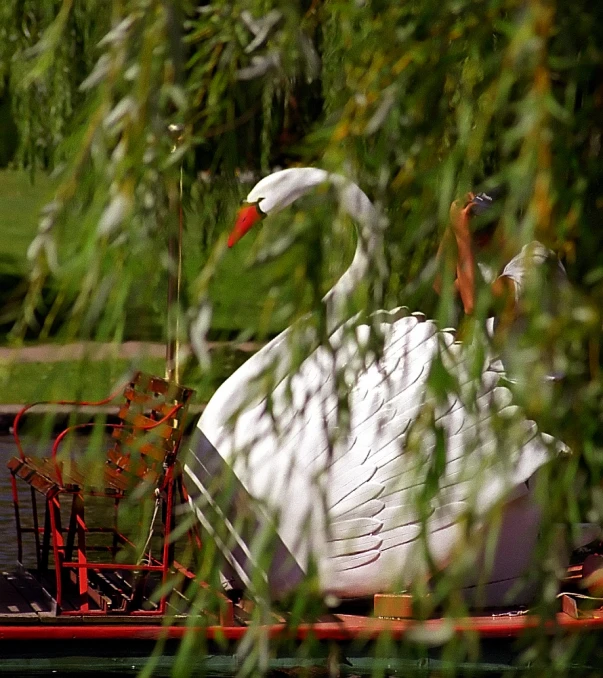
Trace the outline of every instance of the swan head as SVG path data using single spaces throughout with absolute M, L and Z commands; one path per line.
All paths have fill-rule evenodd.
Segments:
M 296 200 L 313 188 L 325 183 L 329 178 L 329 174 L 324 170 L 316 168 L 290 168 L 276 172 L 260 180 L 249 193 L 238 213 L 235 225 L 228 239 L 228 246 L 231 247 L 257 223 L 267 215 L 276 213 L 292 204 Z

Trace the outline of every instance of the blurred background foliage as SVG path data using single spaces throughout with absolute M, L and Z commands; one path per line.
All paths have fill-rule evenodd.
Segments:
M 502 214 L 505 229 L 527 242 L 534 234 L 560 253 L 573 281 L 598 303 L 603 291 L 598 220 L 600 213 L 601 57 L 600 10 L 586 6 L 524 1 L 395 3 L 385 2 L 185 2 L 144 1 L 100 2 L 7 0 L 0 10 L 3 133 L 0 139 L 4 164 L 54 172 L 59 190 L 40 221 L 39 233 L 29 253 L 37 293 L 47 272 L 62 293 L 57 304 L 77 320 L 71 331 L 120 337 L 128 304 L 160 289 L 167 265 L 164 233 L 175 224 L 175 212 L 168 204 L 183 171 L 187 235 L 196 252 L 187 258 L 187 290 L 195 290 L 195 279 L 248 184 L 277 166 L 315 164 L 350 175 L 387 214 L 392 296 L 423 309 L 431 286 L 425 277 L 452 200 L 488 182 L 510 188 Z M 166 129 L 172 122 L 186 127 L 176 153 Z M 27 323 L 34 323 L 33 296 L 27 308 Z M 145 290 L 139 290 L 140 266 L 146 269 Z M 124 274 L 118 293 L 111 282 Z
M 321 226 L 335 217 L 327 196 L 317 196 L 278 217 L 256 238 L 250 236 L 226 256 L 225 237 L 238 204 L 258 178 L 278 167 L 312 164 L 347 175 L 362 188 L 388 219 L 386 305 L 404 304 L 437 317 L 444 326 L 455 317 L 448 299 L 438 300 L 432 290 L 437 245 L 448 222 L 449 204 L 470 190 L 505 186 L 499 221 L 509 243 L 500 254 L 499 268 L 535 236 L 558 253 L 574 286 L 575 299 L 558 319 L 531 327 L 531 337 L 540 350 L 560 352 L 566 376 L 562 395 L 552 403 L 534 390 L 520 394 L 528 410 L 579 453 L 572 472 L 580 476 L 583 490 L 572 501 L 594 521 L 603 517 L 600 344 L 603 297 L 602 161 L 603 97 L 603 6 L 582 0 L 567 3 L 544 0 L 213 0 L 3 0 L 0 10 L 0 162 L 10 169 L 31 171 L 33 191 L 53 189 L 27 251 L 18 250 L 19 265 L 11 269 L 2 327 L 7 340 L 91 338 L 105 340 L 164 337 L 166 279 L 173 267 L 166 241 L 177 230 L 180 180 L 185 217 L 182 340 L 201 300 L 212 301 L 211 338 L 268 337 L 312 307 L 350 260 L 354 244 L 353 231 L 333 233 Z M 296 248 L 281 257 L 278 234 L 294 227 Z M 552 513 L 567 510 L 567 493 L 560 492 Z M 14 209 L 2 218 L 3 230 L 19 218 Z M 183 126 L 178 139 L 166 132 L 170 124 Z M 323 248 L 330 253 L 317 269 L 314 259 Z
M 326 289 L 339 272 L 333 252 L 352 252 L 353 238 L 341 249 L 324 240 L 332 235 L 323 227 L 319 242 L 330 249 L 329 270 L 312 265 L 317 243 L 311 234 L 284 258 L 263 251 L 250 238 L 224 258 L 224 236 L 240 199 L 260 176 L 278 167 L 312 164 L 343 173 L 361 186 L 387 218 L 388 305 L 404 304 L 437 317 L 444 326 L 458 321 L 447 299 L 439 302 L 432 290 L 437 244 L 447 223 L 449 204 L 469 191 L 497 185 L 507 188 L 499 219 L 507 242 L 500 254 L 499 268 L 535 236 L 559 254 L 576 289 L 576 302 L 568 316 L 534 337 L 546 351 L 563 344 L 565 372 L 579 381 L 580 404 L 593 414 L 599 406 L 600 316 L 603 294 L 601 165 L 603 10 L 586 4 L 541 1 L 353 2 L 335 0 L 292 2 L 125 0 L 110 2 L 7 0 L 0 8 L 2 156 L 8 165 L 51 173 L 56 192 L 43 211 L 27 253 L 29 286 L 10 285 L 2 326 L 12 341 L 37 338 L 160 339 L 165 335 L 165 286 L 171 266 L 166 239 L 177 230 L 180 176 L 186 221 L 182 315 L 208 297 L 214 307 L 210 336 L 231 338 L 241 332 L 261 338 L 285 327 L 317 298 L 310 288 Z M 311 232 L 332 220 L 332 209 L 326 200 L 296 212 L 297 232 Z M 303 262 L 301 275 L 318 275 L 305 292 L 292 283 L 291 262 Z M 270 233 L 288 228 L 294 210 L 287 211 Z M 553 418 L 565 427 L 580 421 L 557 412 Z M 183 126 L 179 141 L 165 132 L 170 124 Z

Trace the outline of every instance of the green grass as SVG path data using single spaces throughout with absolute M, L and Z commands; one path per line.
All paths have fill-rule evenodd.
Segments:
M 281 313 L 271 314 L 274 304 L 275 275 L 281 275 L 280 266 L 270 265 L 248 268 L 249 252 L 255 238 L 253 233 L 233 249 L 226 252 L 220 262 L 210 288 L 214 317 L 213 327 L 216 332 L 237 330 L 252 327 L 255 331 L 274 332 L 280 331 L 286 323 Z M 27 250 L 37 232 L 41 208 L 52 200 L 56 182 L 42 172 L 36 172 L 33 184 L 28 171 L 4 169 L 0 171 L 0 276 L 23 277 L 28 271 Z M 234 217 L 239 198 L 229 195 L 228 200 L 218 201 L 214 210 L 206 195 L 199 203 L 204 207 L 200 214 L 194 210 L 187 214 L 185 253 L 185 273 L 190 283 L 194 281 L 203 267 L 207 253 L 200 245 L 203 239 L 201 231 L 209 226 L 213 231 L 222 232 Z M 160 338 L 156 324 L 161 322 L 161 317 L 136 307 L 130 311 L 133 319 L 130 339 Z M 285 290 L 285 300 L 291 299 L 291 291 Z M 140 336 L 133 336 L 138 328 Z M 285 302 L 275 305 L 283 308 Z
M 77 400 L 96 401 L 104 398 L 132 371 L 139 369 L 162 376 L 165 369 L 165 360 L 143 357 L 135 361 L 119 359 L 98 361 L 71 361 L 40 363 L 0 362 L 0 404 L 25 403 L 43 400 Z M 27 271 L 27 249 L 37 233 L 40 209 L 53 198 L 54 181 L 39 171 L 33 184 L 28 172 L 4 169 L 0 173 L 0 276 L 9 281 L 24 277 Z M 240 327 L 260 316 L 271 281 L 262 270 L 245 271 L 245 261 L 252 238 L 248 242 L 228 253 L 219 269 L 216 281 L 212 286 L 218 331 Z M 247 356 L 227 349 L 216 354 L 209 374 L 201 374 L 196 359 L 192 358 L 184 366 L 181 381 L 197 389 L 196 402 L 206 402 L 218 386 Z M 188 248 L 188 263 L 190 276 L 194 278 L 201 268 L 204 254 L 192 242 Z M 190 230 L 193 238 L 203 223 L 191 214 Z M 140 309 L 135 309 L 136 323 L 138 330 L 143 324 Z M 270 330 L 279 329 L 271 325 Z
M 37 171 L 33 184 L 28 171 L 4 169 L 0 171 L 0 278 L 4 285 L 15 286 L 28 271 L 27 250 L 36 235 L 42 207 L 52 200 L 56 182 L 43 172 Z M 248 270 L 245 263 L 254 237 L 249 237 L 239 247 L 229 251 L 220 263 L 210 290 L 214 312 L 214 328 L 216 332 L 237 330 L 254 324 L 261 316 L 272 286 L 271 267 Z M 189 282 L 195 280 L 202 268 L 207 255 L 202 246 L 202 230 L 208 227 L 222 231 L 234 215 L 238 202 L 237 196 L 229 196 L 220 210 L 209 209 L 212 205 L 206 197 L 200 203 L 204 208 L 201 215 L 193 210 L 187 214 L 185 253 L 185 273 Z M 127 325 L 127 339 L 160 339 L 164 312 L 132 306 L 128 311 L 133 320 Z M 283 322 L 278 319 L 269 319 L 266 331 L 273 332 L 282 329 Z M 162 294 L 160 304 L 164 303 Z
M 98 401 L 108 396 L 117 384 L 123 381 L 136 367 L 162 376 L 165 362 L 159 359 L 144 359 L 136 365 L 130 361 L 117 359 L 110 361 L 82 361 L 42 363 L 0 363 L 0 403 L 27 403 L 43 400 L 57 400 Z
M 0 171 L 0 274 L 23 275 L 27 269 L 27 250 L 37 231 L 41 208 L 53 198 L 55 184 L 51 178 L 40 172 L 36 173 L 33 185 L 29 172 L 4 169 Z
M 165 371 L 165 361 L 161 358 L 142 356 L 135 360 L 120 359 L 49 362 L 12 362 L 0 361 L 0 404 L 27 403 L 43 400 L 56 400 L 97 401 L 106 397 L 130 375 L 138 369 L 162 377 Z M 225 346 L 214 350 L 210 370 L 206 373 L 201 372 L 198 362 L 194 356 L 184 361 L 181 368 L 180 381 L 196 390 L 193 402 L 200 403 L 207 402 L 220 384 L 248 358 L 249 354 Z

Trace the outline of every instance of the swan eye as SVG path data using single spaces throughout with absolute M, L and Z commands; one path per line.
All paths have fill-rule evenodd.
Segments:
M 240 204 L 240 210 L 246 207 L 253 206 L 257 209 L 258 213 L 263 217 L 267 216 L 267 213 L 262 210 L 260 206 L 260 202 L 261 202 L 266 198 L 262 197 L 252 202 L 246 201 L 248 200 L 243 199 Z

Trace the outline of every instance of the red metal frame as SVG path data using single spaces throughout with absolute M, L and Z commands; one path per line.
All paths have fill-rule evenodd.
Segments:
M 102 406 L 111 402 L 123 393 L 126 383 L 117 390 L 104 399 L 97 401 L 70 401 L 66 400 L 52 401 L 38 401 L 25 405 L 16 415 L 13 422 L 13 435 L 17 449 L 21 458 L 25 459 L 26 456 L 22 448 L 21 441 L 18 432 L 21 420 L 25 413 L 35 407 L 41 405 L 68 405 L 81 407 L 96 406 Z
M 170 539 L 172 530 L 174 503 L 174 484 L 178 487 L 180 498 L 183 503 L 188 497 L 180 473 L 175 473 L 175 452 L 165 459 L 157 488 L 157 501 L 163 502 L 162 513 L 164 518 L 163 541 L 160 558 L 146 556 L 147 563 L 130 564 L 122 563 L 93 563 L 87 557 L 86 536 L 88 532 L 113 532 L 113 544 L 111 551 L 115 557 L 118 543 L 131 543 L 125 536 L 117 532 L 117 522 L 113 529 L 89 528 L 86 523 L 84 512 L 83 489 L 65 489 L 61 464 L 57 458 L 59 447 L 67 435 L 75 430 L 86 429 L 99 425 L 92 422 L 69 427 L 59 434 L 52 445 L 51 457 L 59 486 L 46 493 L 46 516 L 44 528 L 39 528 L 35 492 L 32 485 L 33 528 L 22 528 L 20 518 L 18 489 L 15 472 L 10 474 L 18 537 L 18 558 L 21 563 L 23 556 L 22 532 L 33 532 L 36 544 L 36 555 L 39 569 L 44 569 L 48 564 L 48 552 L 51 541 L 55 567 L 56 591 L 55 600 L 60 611 L 63 599 L 63 587 L 67 570 L 75 571 L 80 601 L 79 608 L 74 610 L 61 610 L 61 615 L 105 615 L 107 611 L 91 609 L 89 598 L 89 572 L 105 570 L 139 572 L 159 572 L 164 590 L 173 566 Z M 150 431 L 172 420 L 185 403 L 179 402 L 157 420 L 133 424 L 102 424 L 108 428 L 115 430 Z M 60 494 L 73 496 L 67 543 L 64 538 L 64 530 L 61 524 Z M 27 461 L 18 433 L 20 421 L 25 413 L 42 401 L 23 407 L 14 419 L 13 432 L 20 459 Z M 163 594 L 155 610 L 132 610 L 129 614 L 159 616 L 166 614 L 167 595 Z M 85 406 L 98 406 L 115 400 L 116 396 L 124 391 L 123 385 L 120 390 L 101 401 L 89 402 L 58 401 L 53 404 L 69 404 Z M 102 491 L 94 491 L 89 494 L 112 499 L 115 503 L 116 516 L 119 503 L 125 494 L 108 494 Z M 188 534 L 194 543 L 200 546 L 200 538 L 194 529 L 195 534 Z M 77 541 L 77 559 L 70 558 Z M 190 398 L 191 389 L 184 389 Z M 40 545 L 40 533 L 44 539 Z

